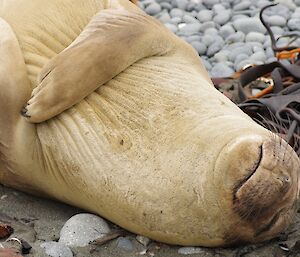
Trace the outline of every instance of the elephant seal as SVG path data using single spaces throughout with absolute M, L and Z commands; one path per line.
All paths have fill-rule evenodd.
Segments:
M 189 45 L 178 38 L 127 0 L 110 1 L 106 0 L 0 0 L 0 93 L 0 183 L 25 191 L 54 198 L 96 213 L 129 230 L 162 242 L 181 245 L 222 246 L 268 240 L 287 228 L 295 213 L 298 194 L 299 160 L 292 148 L 285 142 L 253 121 L 229 100 L 215 89 L 196 52 Z

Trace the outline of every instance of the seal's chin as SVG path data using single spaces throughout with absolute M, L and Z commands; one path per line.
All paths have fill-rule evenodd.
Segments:
M 240 217 L 243 223 L 247 224 L 247 226 L 251 231 L 251 237 L 243 239 L 252 242 L 264 241 L 273 237 L 282 231 L 287 228 L 296 210 L 296 201 L 298 193 L 298 172 L 299 167 L 298 158 L 291 147 L 281 139 L 274 137 L 262 142 L 257 148 L 257 152 L 254 163 L 251 168 L 249 168 L 245 174 L 233 188 L 233 202 L 234 210 Z

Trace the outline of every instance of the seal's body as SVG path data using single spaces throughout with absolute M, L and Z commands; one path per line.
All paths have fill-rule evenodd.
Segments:
M 272 238 L 287 227 L 296 209 L 295 204 L 298 192 L 298 158 L 292 149 L 280 139 L 255 123 L 224 96 L 214 89 L 207 74 L 194 50 L 128 1 L 72 0 L 33 1 L 17 0 L 0 0 L 0 88 L 0 179 L 1 183 L 26 191 L 55 198 L 96 213 L 131 231 L 168 243 L 186 245 L 221 246 L 244 242 L 256 242 Z M 23 113 L 27 118 L 21 116 L 20 111 L 28 100 L 28 106 Z

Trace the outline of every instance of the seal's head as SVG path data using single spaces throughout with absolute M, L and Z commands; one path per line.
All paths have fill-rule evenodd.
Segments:
M 225 245 L 230 245 L 251 242 L 253 243 L 267 240 L 272 238 L 287 228 L 296 212 L 296 202 L 298 195 L 299 160 L 296 154 L 290 146 L 282 139 L 274 135 L 266 136 L 256 136 L 250 135 L 234 139 L 223 148 L 218 158 L 216 165 L 216 169 L 220 172 L 226 173 L 223 188 L 226 193 L 227 207 L 233 211 L 230 215 L 234 221 L 228 229 L 229 233 L 224 236 Z

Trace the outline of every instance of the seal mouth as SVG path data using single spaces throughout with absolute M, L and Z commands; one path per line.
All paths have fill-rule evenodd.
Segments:
M 263 158 L 263 147 L 262 143 L 259 147 L 259 155 L 257 160 L 255 164 L 252 169 L 250 169 L 249 173 L 234 187 L 233 191 L 234 201 L 237 197 L 236 195 L 239 190 L 244 185 L 251 179 L 256 172 L 260 165 Z

